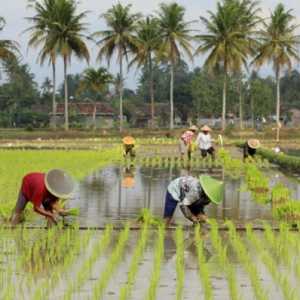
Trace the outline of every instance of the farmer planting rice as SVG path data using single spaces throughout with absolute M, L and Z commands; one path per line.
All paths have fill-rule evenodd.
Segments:
M 201 175 L 199 179 L 191 176 L 180 177 L 173 180 L 168 186 L 165 200 L 164 217 L 166 224 L 170 224 L 174 213 L 178 203 L 182 212 L 187 219 L 194 223 L 203 222 L 207 222 L 207 217 L 204 212 L 204 207 L 212 202 L 218 204 L 223 201 L 224 193 L 224 187 L 223 182 L 215 179 L 207 175 Z
M 134 150 L 135 145 L 135 141 L 133 137 L 129 136 L 127 136 L 122 139 L 123 144 L 123 154 L 124 158 L 127 158 L 128 156 L 129 155 L 131 159 L 134 159 L 136 154 L 135 153 L 135 148 Z
M 215 156 L 215 150 L 213 146 L 212 145 L 212 138 L 210 134 L 211 130 L 212 131 L 210 127 L 206 125 L 201 128 L 201 132 L 199 133 L 197 138 L 196 143 L 200 149 L 201 155 L 203 158 L 207 157 L 208 153 L 214 160 Z
M 193 141 L 196 133 L 198 129 L 195 125 L 193 125 L 181 135 L 179 142 L 180 153 L 182 160 L 186 154 L 187 155 L 188 159 L 191 159 L 191 155 L 193 150 Z
M 244 160 L 250 156 L 253 157 L 256 155 L 256 151 L 260 146 L 260 141 L 257 139 L 250 139 L 244 144 L 243 149 L 243 156 Z
M 61 208 L 58 203 L 60 198 L 65 199 L 70 197 L 74 189 L 75 184 L 70 176 L 62 170 L 57 169 L 53 169 L 46 173 L 30 173 L 24 176 L 16 205 L 11 218 L 12 225 L 16 225 L 22 221 L 22 216 L 28 202 L 32 202 L 35 212 L 45 217 L 50 224 L 57 224 L 55 213 L 57 213 L 62 216 L 68 215 L 68 211 Z

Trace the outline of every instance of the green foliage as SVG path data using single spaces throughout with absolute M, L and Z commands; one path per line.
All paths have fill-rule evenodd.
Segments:
M 300 158 L 298 157 L 293 156 L 284 154 L 285 153 L 280 153 L 278 154 L 271 150 L 263 148 L 264 149 L 259 149 L 258 152 L 259 154 L 267 159 L 271 162 L 279 165 L 279 166 L 292 171 L 299 171 L 300 163 Z

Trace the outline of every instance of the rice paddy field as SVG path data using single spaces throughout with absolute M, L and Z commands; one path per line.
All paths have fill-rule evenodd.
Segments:
M 190 161 L 178 159 L 176 140 L 140 139 L 137 146 L 137 158 L 133 161 L 123 161 L 120 143 L 116 139 L 101 141 L 38 141 L 43 144 L 38 151 L 36 145 L 5 145 L 0 152 L 0 299 L 94 299 L 146 299 L 188 299 L 273 299 L 300 300 L 300 241 L 298 228 L 300 224 L 300 183 L 296 172 L 273 163 L 262 156 L 252 161 L 242 162 L 240 150 L 232 145 L 218 150 L 217 160 L 202 159 L 197 152 Z M 32 208 L 28 205 L 25 223 L 12 229 L 8 220 L 17 198 L 22 178 L 27 172 L 38 171 L 46 172 L 53 168 L 63 168 L 77 180 L 77 186 L 73 196 L 65 205 L 69 208 L 80 208 L 79 216 L 62 218 L 57 226 L 47 229 L 45 220 L 32 212 Z M 208 174 L 225 182 L 225 201 L 218 206 L 210 205 L 205 209 L 210 221 L 206 224 L 193 226 L 177 211 L 173 220 L 177 223 L 166 229 L 161 219 L 167 185 L 172 179 L 186 174 L 198 175 Z

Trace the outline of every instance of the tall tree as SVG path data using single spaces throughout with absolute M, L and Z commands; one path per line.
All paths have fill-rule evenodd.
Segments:
M 109 91 L 108 90 L 108 85 L 113 82 L 113 77 L 105 68 L 101 67 L 97 69 L 91 68 L 86 69 L 83 74 L 80 83 L 80 89 L 82 89 L 89 90 L 98 94 Z
M 65 107 L 65 130 L 69 130 L 68 96 L 67 68 L 71 61 L 71 58 L 73 54 L 79 59 L 84 59 L 89 63 L 89 52 L 86 43 L 87 36 L 85 34 L 88 25 L 83 21 L 87 15 L 87 11 L 77 13 L 77 2 L 74 0 L 55 0 L 55 21 L 51 25 L 50 29 L 51 33 L 47 41 L 47 45 L 44 52 L 46 52 L 50 49 L 55 49 L 58 55 L 62 56 L 64 67 L 64 87 L 65 91 L 64 95 Z
M 138 22 L 137 31 L 137 50 L 133 59 L 129 65 L 137 64 L 139 68 L 146 66 L 148 70 L 149 76 L 148 80 L 149 84 L 149 91 L 151 107 L 151 123 L 152 129 L 154 126 L 155 111 L 154 98 L 154 90 L 153 67 L 153 59 L 159 48 L 160 42 L 160 34 L 159 30 L 158 21 L 156 18 L 148 17 L 147 18 Z
M 0 63 L 10 58 L 16 58 L 16 55 L 19 54 L 19 51 L 17 42 L 13 41 L 14 40 L 0 39 Z M 4 18 L 0 16 L 0 35 L 3 30 L 5 26 L 6 23 Z
M 99 96 L 100 93 L 107 92 L 108 90 L 108 85 L 112 82 L 113 78 L 111 74 L 107 72 L 108 71 L 104 68 L 100 67 L 99 69 L 89 68 L 84 71 L 80 84 L 80 90 L 84 89 L 89 90 L 96 93 Z M 94 128 L 96 128 L 96 104 L 94 107 L 93 118 Z
M 159 52 L 160 57 L 164 60 L 170 63 L 170 129 L 174 129 L 174 69 L 177 63 L 181 57 L 184 52 L 191 60 L 193 56 L 192 53 L 192 49 L 191 42 L 193 38 L 191 32 L 190 25 L 194 22 L 185 22 L 185 8 L 174 2 L 169 4 L 163 3 L 160 4 L 160 9 L 157 14 L 159 25 L 159 29 L 161 37 Z
M 93 37 L 101 37 L 97 44 L 100 48 L 98 55 L 98 59 L 102 59 L 105 58 L 109 65 L 113 55 L 116 54 L 119 65 L 120 83 L 119 89 L 120 121 L 120 133 L 123 129 L 123 91 L 124 87 L 123 62 L 124 57 L 128 63 L 128 54 L 137 52 L 137 41 L 135 33 L 137 28 L 137 24 L 141 14 L 135 14 L 131 12 L 131 5 L 123 6 L 120 2 L 111 8 L 105 13 L 102 16 L 106 22 L 107 30 L 99 31 L 94 33 Z
M 258 53 L 254 60 L 255 64 L 259 67 L 265 63 L 265 62 L 272 63 L 275 74 L 276 84 L 276 119 L 279 129 L 280 116 L 280 75 L 283 68 L 286 67 L 291 70 L 293 60 L 300 61 L 297 48 L 300 43 L 300 36 L 295 32 L 299 25 L 295 24 L 295 18 L 292 14 L 292 10 L 286 10 L 283 4 L 279 3 L 271 15 L 269 23 L 263 22 L 264 27 L 259 33 L 260 47 L 259 45 Z M 277 140 L 279 140 L 279 131 L 278 129 Z
M 204 65 L 211 71 L 221 67 L 224 73 L 222 104 L 222 129 L 224 130 L 226 126 L 226 103 L 228 80 L 229 72 L 241 71 L 242 67 L 247 68 L 247 61 L 249 57 L 253 55 L 256 43 L 255 40 L 255 28 L 260 20 L 257 16 L 257 3 L 249 0 L 225 0 L 222 2 L 218 2 L 216 13 L 209 11 L 209 18 L 199 17 L 205 27 L 207 33 L 197 36 L 200 44 L 196 51 L 196 54 L 203 53 L 209 53 Z
M 53 119 L 52 126 L 56 129 L 56 67 L 57 45 L 53 43 L 49 47 L 49 40 L 51 41 L 53 30 L 53 24 L 57 21 L 56 10 L 56 0 L 45 0 L 41 1 L 33 0 L 29 0 L 29 8 L 33 9 L 36 14 L 32 17 L 28 17 L 27 19 L 32 25 L 25 31 L 30 33 L 30 38 L 27 46 L 34 48 L 41 47 L 39 55 L 39 61 L 42 66 L 45 62 L 46 59 L 52 67 L 52 113 Z

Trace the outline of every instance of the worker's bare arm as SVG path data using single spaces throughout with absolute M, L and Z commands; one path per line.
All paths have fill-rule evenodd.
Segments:
M 180 208 L 183 214 L 186 218 L 192 222 L 198 222 L 198 220 L 196 216 L 192 213 L 188 206 L 184 205 L 180 205 Z
M 47 211 L 43 208 L 42 207 L 34 206 L 34 211 L 45 217 L 46 217 L 50 219 L 55 223 L 56 223 L 55 217 L 53 213 L 49 211 Z

